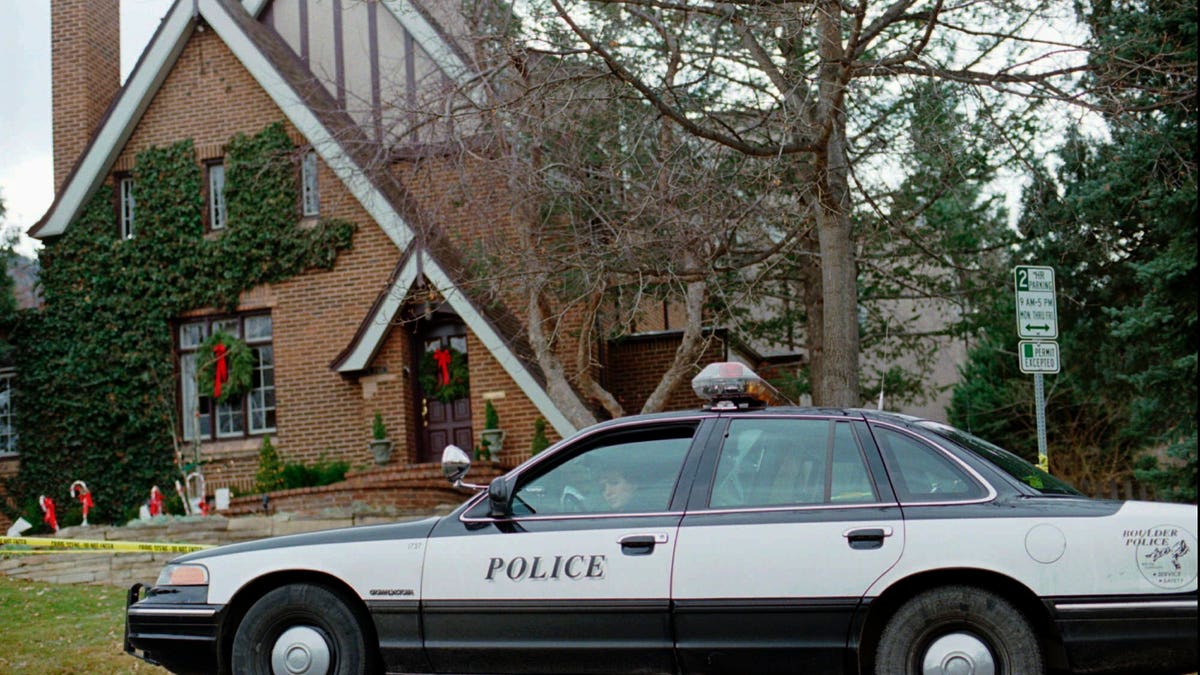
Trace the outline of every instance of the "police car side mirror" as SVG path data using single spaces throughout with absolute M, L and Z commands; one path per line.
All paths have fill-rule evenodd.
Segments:
M 505 518 L 511 516 L 511 495 L 508 483 L 503 476 L 499 476 L 491 481 L 488 488 L 488 496 L 490 509 L 489 515 L 494 518 Z
M 456 486 L 460 485 L 462 479 L 469 470 L 471 463 L 470 456 L 463 450 L 455 445 L 449 445 L 444 448 L 442 459 L 442 471 L 447 480 Z

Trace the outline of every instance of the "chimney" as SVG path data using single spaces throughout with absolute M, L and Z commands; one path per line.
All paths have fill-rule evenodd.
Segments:
M 65 179 L 80 157 L 120 86 L 120 23 L 119 0 L 51 0 L 52 114 L 55 192 L 60 193 Z

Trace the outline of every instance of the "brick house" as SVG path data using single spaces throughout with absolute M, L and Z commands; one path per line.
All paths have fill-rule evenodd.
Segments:
M 470 270 L 458 254 L 477 237 L 512 227 L 488 201 L 504 198 L 502 187 L 482 181 L 468 195 L 447 193 L 455 169 L 438 155 L 435 129 L 379 163 L 370 153 L 397 113 L 381 102 L 399 95 L 419 100 L 423 87 L 445 87 L 466 75 L 466 61 L 446 30 L 453 21 L 442 3 L 393 0 L 330 3 L 311 0 L 176 0 L 125 84 L 119 84 L 119 0 L 63 0 L 54 4 L 52 17 L 55 201 L 30 234 L 49 241 L 71 228 L 102 184 L 112 187 L 121 235 L 137 237 L 138 215 L 130 171 L 138 152 L 190 138 L 205 176 L 208 237 L 225 228 L 221 194 L 226 143 L 237 134 L 252 134 L 281 119 L 296 148 L 301 204 L 297 204 L 297 226 L 319 215 L 357 224 L 351 248 L 340 254 L 331 270 L 312 271 L 243 293 L 235 312 L 197 307 L 171 323 L 178 362 L 177 418 L 192 421 L 176 430 L 186 441 L 199 437 L 209 486 L 244 485 L 254 476 L 262 436 L 270 436 L 285 461 L 309 461 L 332 456 L 368 465 L 372 418 L 379 413 L 396 443 L 395 464 L 418 465 L 436 461 L 445 443 L 477 447 L 487 402 L 494 406 L 507 433 L 498 462 L 511 467 L 528 456 L 537 418 L 545 420 L 551 441 L 575 430 L 547 393 L 546 380 L 525 339 L 520 314 L 493 299 L 481 299 L 462 282 Z M 189 382 L 197 345 L 217 327 L 236 334 L 258 355 L 253 391 L 239 402 L 217 405 Z M 625 383 L 615 392 L 634 410 L 670 360 L 678 338 L 665 311 L 660 321 L 640 326 L 650 332 L 605 349 L 608 381 Z M 469 392 L 445 403 L 421 388 L 427 353 L 446 348 L 468 356 Z M 670 408 L 695 405 L 686 385 L 672 396 Z M 728 356 L 724 340 L 714 340 L 706 356 L 712 360 Z

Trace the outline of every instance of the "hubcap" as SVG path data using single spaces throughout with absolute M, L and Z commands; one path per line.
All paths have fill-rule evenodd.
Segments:
M 277 675 L 323 675 L 328 672 L 331 660 L 330 648 L 322 634 L 314 628 L 306 626 L 295 626 L 282 633 L 276 641 L 272 649 L 271 656 L 272 674 Z
M 987 646 L 982 640 L 968 633 L 953 633 L 938 638 L 928 648 L 923 659 L 922 675 L 995 675 L 996 666 L 994 658 Z

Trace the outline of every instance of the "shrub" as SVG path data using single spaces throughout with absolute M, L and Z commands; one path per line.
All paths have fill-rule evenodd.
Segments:
M 536 455 L 547 448 L 550 444 L 546 434 L 546 421 L 539 417 L 534 421 L 534 433 L 531 445 L 531 456 Z
M 264 436 L 259 455 L 259 465 L 255 478 L 255 490 L 260 493 L 274 491 L 282 488 L 284 484 L 284 466 L 268 435 Z
M 323 458 L 314 464 L 308 465 L 301 463 L 288 463 L 283 466 L 282 472 L 283 484 L 282 489 L 289 489 L 309 487 L 319 487 L 343 481 L 350 466 L 348 461 L 328 461 Z

